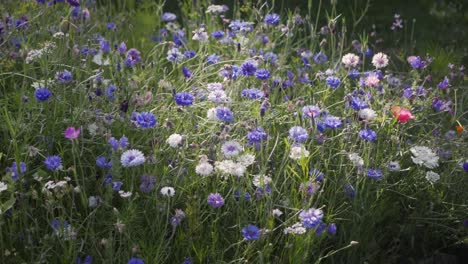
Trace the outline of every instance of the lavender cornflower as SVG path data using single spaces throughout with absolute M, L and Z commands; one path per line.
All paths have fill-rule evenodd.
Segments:
M 248 22 L 237 20 L 233 20 L 228 26 L 232 31 L 235 34 L 239 32 L 243 33 L 244 34 L 251 32 L 253 29 L 253 24 L 252 22 Z
M 256 148 L 259 148 L 261 143 L 267 140 L 268 139 L 268 135 L 263 128 L 259 127 L 257 127 L 257 128 L 253 130 L 248 132 L 247 135 L 248 144 L 251 145 L 255 145 Z
M 50 170 L 54 170 L 61 169 L 62 167 L 62 160 L 60 156 L 56 155 L 51 155 L 53 156 L 48 156 L 44 161 L 45 166 Z
M 437 85 L 438 89 L 446 90 L 446 89 L 450 87 L 450 85 L 449 81 L 447 77 L 443 77 L 445 78 Z
M 223 197 L 218 193 L 210 193 L 207 199 L 208 204 L 209 204 L 214 208 L 218 208 L 223 206 L 225 202 Z
M 241 66 L 242 74 L 245 76 L 254 76 L 256 72 L 256 66 L 251 62 L 249 61 L 245 61 Z
M 259 240 L 260 236 L 260 230 L 257 226 L 249 224 L 247 227 L 242 228 L 242 232 L 244 237 L 244 239 L 249 240 L 247 241 Z
M 69 83 L 72 79 L 72 75 L 70 71 L 64 70 L 64 71 L 56 73 L 55 78 L 60 84 Z
M 244 89 L 241 93 L 241 96 L 245 98 L 247 98 L 252 100 L 259 99 L 263 99 L 265 95 L 264 92 L 256 88 L 252 88 L 248 89 Z
M 323 215 L 323 211 L 321 209 L 309 208 L 311 209 L 302 210 L 299 215 L 299 217 L 302 221 L 302 225 L 307 228 L 314 228 L 321 224 L 322 222 Z
M 294 126 L 289 129 L 289 138 L 290 138 L 294 141 L 300 143 L 302 143 L 308 140 L 309 136 L 307 130 L 299 126 Z
M 323 64 L 328 61 L 328 59 L 327 55 L 321 52 L 317 53 L 313 58 L 315 63 L 318 64 Z
M 171 62 L 179 63 L 180 62 L 184 59 L 184 55 L 176 48 L 171 48 L 173 49 L 168 50 L 167 55 L 167 60 Z
M 157 121 L 153 113 L 145 112 L 140 113 L 136 112 L 133 112 L 132 115 L 132 121 L 134 121 L 136 123 L 137 127 L 145 129 L 154 127 L 157 125 Z
M 218 63 L 220 61 L 221 57 L 215 54 L 211 54 L 206 57 L 207 64 L 210 65 Z
M 177 105 L 184 106 L 188 106 L 193 104 L 194 98 L 190 93 L 186 92 L 180 92 L 175 95 L 175 101 Z
M 329 129 L 333 129 L 340 128 L 342 125 L 342 121 L 338 117 L 330 115 L 327 115 L 325 118 L 324 123 L 325 127 Z
M 264 58 L 265 62 L 269 63 L 274 64 L 277 62 L 278 58 L 278 57 L 275 53 L 271 52 L 268 52 L 263 55 L 263 60 Z
M 141 54 L 137 49 L 133 48 L 129 50 L 126 55 L 126 66 L 128 67 L 132 67 L 141 62 Z
M 360 74 L 359 70 L 355 69 L 350 69 L 348 73 L 348 76 L 352 79 L 358 79 L 360 75 Z
M 361 130 L 359 133 L 359 137 L 367 141 L 368 141 L 372 142 L 377 140 L 377 134 L 372 130 L 368 128 L 368 129 Z
M 223 154 L 226 158 L 230 158 L 238 156 L 243 150 L 243 148 L 241 144 L 236 141 L 232 140 L 231 141 L 227 141 L 222 145 L 221 150 Z
M 147 175 L 142 175 L 141 177 L 141 181 L 140 190 L 145 193 L 149 193 L 150 192 L 155 188 L 156 178 L 155 176 Z
M 266 15 L 264 20 L 265 24 L 270 25 L 277 26 L 279 24 L 280 20 L 280 16 L 278 14 L 274 13 L 270 14 L 268 14 Z
M 379 169 L 369 169 L 371 168 L 367 169 L 367 177 L 377 180 L 380 180 L 383 176 L 383 172 Z
M 225 122 L 229 122 L 233 120 L 233 114 L 229 108 L 221 106 L 219 106 L 215 108 L 215 113 L 217 118 L 222 121 Z
M 341 82 L 340 79 L 334 76 L 330 76 L 328 77 L 327 77 L 325 81 L 326 81 L 326 83 L 329 87 L 335 89 L 339 87 L 337 86 L 339 86 Z
M 358 97 L 357 96 L 353 96 L 351 99 L 350 105 L 353 109 L 357 111 L 363 109 L 368 108 L 369 106 L 365 101 Z
M 48 88 L 42 87 L 44 88 L 40 88 L 36 89 L 34 94 L 36 98 L 39 102 L 43 102 L 47 101 L 52 94 L 50 90 Z
M 162 14 L 161 19 L 166 22 L 170 22 L 176 20 L 177 16 L 175 14 L 168 12 L 166 12 Z
M 321 111 L 321 110 L 318 106 L 312 105 L 307 105 L 302 108 L 302 111 L 303 115 L 309 118 L 314 118 L 318 116 Z
M 118 140 L 113 137 L 110 138 L 108 142 L 111 146 L 114 151 L 118 150 L 119 149 L 123 149 L 127 147 L 128 147 L 129 143 L 128 142 L 128 138 L 124 136 Z
M 141 151 L 134 149 L 130 149 L 132 150 L 128 150 L 122 153 L 121 160 L 120 160 L 123 167 L 132 167 L 137 166 L 143 164 L 146 160 L 145 156 L 144 155 Z
M 407 61 L 410 65 L 412 68 L 417 69 L 423 69 L 427 66 L 427 62 L 426 61 L 422 60 L 420 56 L 409 56 L 407 59 Z
M 270 72 L 266 69 L 257 69 L 255 73 L 256 78 L 262 80 L 268 80 L 266 79 L 270 78 Z
M 27 167 L 25 163 L 24 162 L 20 162 L 20 167 L 19 165 L 20 170 L 18 174 L 17 162 L 13 162 L 11 166 L 6 168 L 6 172 L 11 172 L 11 176 L 12 180 L 16 180 L 18 179 L 20 175 L 24 174 L 27 170 Z

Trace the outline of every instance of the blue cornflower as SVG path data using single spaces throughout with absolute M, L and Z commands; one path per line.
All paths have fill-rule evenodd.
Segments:
M 380 180 L 383 176 L 383 172 L 379 169 L 369 169 L 371 168 L 367 169 L 367 177 L 377 180 Z
M 308 140 L 309 136 L 307 130 L 299 126 L 294 126 L 289 129 L 289 137 L 296 142 L 301 143 L 302 143 Z
M 348 73 L 348 76 L 352 79 L 358 79 L 360 75 L 360 74 L 359 70 L 355 69 L 350 69 Z
M 330 87 L 334 89 L 335 89 L 339 86 L 341 82 L 340 79 L 334 76 L 330 76 L 326 78 L 326 84 Z
M 342 126 L 342 122 L 340 118 L 331 115 L 327 115 L 325 118 L 324 123 L 325 127 L 329 129 L 333 129 L 340 128 Z
M 316 64 L 322 64 L 328 61 L 328 59 L 327 55 L 321 52 L 320 52 L 316 54 L 313 58 Z
M 252 99 L 250 100 L 260 99 L 264 98 L 264 92 L 256 88 L 251 88 L 249 89 L 245 89 L 241 92 L 241 96 L 245 98 Z
M 155 187 L 156 182 L 156 178 L 155 176 L 147 175 L 142 175 L 141 177 L 141 181 L 140 190 L 145 193 L 148 193 L 152 191 Z
M 118 191 L 122 188 L 120 187 L 124 184 L 121 182 L 112 182 L 112 187 L 113 191 Z
M 111 51 L 110 44 L 111 43 L 107 40 L 103 38 L 99 41 L 100 48 L 102 51 L 102 52 L 106 53 Z
M 251 76 L 255 75 L 256 69 L 255 65 L 251 62 L 249 61 L 245 61 L 241 66 L 242 74 L 245 76 Z
M 105 156 L 99 156 L 96 160 L 96 165 L 102 168 L 106 169 L 110 169 L 112 166 L 112 162 L 110 159 L 109 162 Z
M 143 129 L 155 127 L 157 123 L 157 121 L 153 113 L 145 112 L 140 113 L 136 112 L 133 112 L 132 115 L 132 120 L 136 123 L 139 128 L 145 128 Z
M 192 105 L 194 100 L 194 96 L 187 92 L 181 92 L 176 94 L 175 95 L 175 101 L 177 105 L 184 106 Z
M 260 237 L 260 230 L 257 226 L 249 224 L 247 225 L 249 226 L 242 228 L 242 232 L 244 237 L 244 239 L 249 240 L 247 241 L 258 240 Z
M 124 149 L 124 148 L 128 147 L 129 143 L 128 142 L 128 138 L 124 136 L 118 140 L 113 137 L 110 138 L 108 142 L 111 146 L 114 151 L 118 150 L 120 147 L 120 149 Z
M 468 160 L 464 162 L 463 162 L 462 167 L 466 173 L 467 171 L 468 173 Z
M 377 140 L 377 133 L 372 130 L 368 128 L 368 129 L 361 130 L 359 133 L 359 137 L 367 141 L 371 141 L 372 142 Z
M 223 31 L 219 30 L 218 30 L 216 31 L 215 31 L 211 33 L 212 37 L 214 37 L 216 39 L 220 39 L 224 37 L 225 33 Z
M 354 96 L 351 99 L 351 100 L 350 104 L 353 109 L 357 111 L 362 109 L 369 108 L 369 106 L 365 101 L 358 97 Z
M 280 16 L 278 14 L 274 13 L 270 14 L 267 14 L 265 17 L 264 22 L 268 25 L 272 25 L 277 26 L 279 24 L 280 20 Z
M 56 73 L 55 77 L 59 84 L 60 82 L 61 84 L 70 82 L 72 79 L 72 75 L 70 71 L 64 70 L 64 71 Z
M 166 12 L 162 14 L 161 18 L 163 21 L 168 22 L 176 20 L 177 16 L 175 14 L 168 12 Z
M 109 100 L 113 100 L 115 99 L 114 94 L 114 93 L 116 90 L 116 86 L 114 85 L 109 85 L 106 89 L 106 95 Z
M 56 170 L 61 168 L 62 166 L 62 160 L 60 156 L 56 155 L 51 155 L 53 156 L 48 156 L 44 161 L 45 166 L 50 170 Z
M 315 231 L 316 236 L 317 235 L 320 235 L 324 232 L 327 227 L 328 226 L 324 223 L 320 223 L 322 224 L 319 224 Z
M 260 143 L 267 140 L 268 139 L 268 135 L 263 128 L 259 127 L 257 127 L 257 128 L 247 133 L 248 144 L 251 145 L 259 146 Z
M 36 98 L 39 102 L 43 102 L 47 101 L 52 94 L 50 90 L 48 88 L 42 87 L 44 88 L 40 88 L 36 89 L 34 94 Z
M 11 166 L 6 168 L 6 172 L 11 172 L 11 176 L 12 180 L 16 180 L 18 179 L 20 175 L 24 174 L 26 172 L 27 168 L 26 164 L 24 162 L 20 162 L 20 172 L 18 173 L 17 167 L 17 163 L 15 162 L 13 162 Z
M 314 228 L 322 223 L 323 213 L 324 212 L 320 209 L 311 208 L 306 210 L 302 210 L 299 215 L 299 217 L 301 220 L 304 227 L 309 228 Z
M 234 34 L 238 32 L 244 33 L 245 34 L 251 32 L 253 29 L 253 24 L 252 22 L 248 22 L 237 20 L 235 20 L 231 22 L 228 27 L 231 29 Z
M 271 72 L 266 69 L 257 69 L 255 73 L 256 78 L 260 79 L 261 80 L 265 80 L 269 78 L 271 74 L 269 73 Z
M 144 261 L 142 259 L 136 258 L 131 258 L 128 262 L 127 264 L 144 264 Z
M 189 59 L 195 57 L 196 53 L 196 52 L 192 50 L 187 50 L 189 51 L 185 51 L 184 54 L 183 54 L 186 59 Z
M 185 78 L 190 78 L 192 76 L 192 72 L 185 66 L 182 67 L 182 72 Z
M 229 122 L 233 120 L 233 114 L 229 108 L 223 106 L 219 106 L 215 108 L 216 116 L 218 119 L 224 122 Z
M 116 24 L 113 22 L 108 22 L 106 26 L 107 31 L 108 30 L 111 30 L 116 31 L 117 29 Z
M 183 45 L 187 42 L 187 39 L 185 37 L 185 33 L 184 31 L 179 29 L 174 33 L 172 35 L 173 40 L 175 44 L 179 47 Z
M 220 56 L 219 56 L 215 54 L 211 54 L 206 57 L 207 64 L 210 65 L 218 63 L 220 60 Z

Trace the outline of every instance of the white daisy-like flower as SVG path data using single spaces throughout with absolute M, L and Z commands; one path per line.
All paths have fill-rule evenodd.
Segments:
M 294 160 L 297 160 L 302 158 L 306 158 L 309 156 L 310 152 L 306 150 L 306 148 L 302 145 L 298 145 L 300 146 L 293 146 L 291 149 L 289 157 Z
M 139 150 L 134 149 L 130 149 L 122 153 L 121 159 L 121 163 L 123 167 L 132 167 L 137 166 L 143 164 L 146 160 L 144 154 Z
M 0 193 L 8 189 L 8 185 L 3 182 L 0 182 Z
M 196 166 L 195 171 L 196 173 L 201 176 L 207 176 L 211 175 L 214 169 L 212 165 L 210 163 L 206 162 L 201 162 Z
M 439 158 L 430 148 L 423 146 L 415 146 L 410 149 L 410 150 L 413 156 L 411 157 L 413 162 L 418 165 L 422 165 L 430 169 L 432 169 L 438 167 L 438 164 Z
M 175 134 L 170 135 L 166 141 L 166 143 L 170 145 L 171 147 L 175 148 L 179 146 L 182 142 L 183 140 L 183 136 L 179 134 L 173 133 Z
M 386 54 L 379 52 L 373 56 L 372 63 L 374 66 L 374 67 L 378 69 L 383 68 L 387 66 L 389 62 L 388 56 Z
M 224 90 L 218 89 L 211 91 L 208 96 L 208 100 L 215 103 L 225 103 L 229 101 L 229 99 Z
M 161 188 L 161 190 L 160 191 L 163 196 L 169 197 L 173 197 L 175 194 L 175 189 L 173 187 L 169 187 L 168 186 Z
M 352 53 L 348 53 L 342 57 L 342 63 L 347 67 L 356 67 L 359 62 L 359 56 L 356 55 Z
M 246 167 L 250 166 L 251 165 L 255 162 L 255 155 L 251 154 L 246 154 L 242 155 L 237 158 L 237 162 Z
M 216 108 L 210 108 L 207 112 L 207 119 L 214 121 L 218 120 L 218 119 L 216 115 Z
M 437 173 L 432 171 L 428 171 L 427 173 L 426 171 L 426 175 L 425 178 L 432 183 L 433 183 L 437 182 L 440 178 L 440 175 Z
M 358 167 L 360 167 L 364 166 L 364 160 L 356 153 L 351 153 L 347 155 L 349 156 L 348 157 L 353 164 Z
M 359 110 L 358 114 L 360 118 L 366 121 L 373 121 L 377 116 L 376 112 L 373 110 L 369 108 L 367 108 Z
M 241 144 L 236 141 L 232 141 L 234 140 L 230 141 L 227 141 L 222 145 L 221 150 L 223 154 L 226 158 L 230 158 L 238 156 L 243 150 L 243 148 Z
M 252 181 L 254 186 L 257 187 L 262 187 L 266 185 L 269 185 L 272 181 L 271 177 L 264 175 L 256 175 Z

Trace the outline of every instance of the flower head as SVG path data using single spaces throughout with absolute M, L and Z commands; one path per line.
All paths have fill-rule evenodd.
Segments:
M 242 228 L 242 231 L 244 238 L 245 239 L 249 241 L 258 240 L 260 237 L 260 230 L 257 226 L 249 224 L 247 227 Z
M 400 106 L 392 106 L 391 110 L 393 114 L 397 119 L 400 123 L 405 123 L 410 120 L 413 119 L 414 119 L 414 117 L 409 110 Z
M 267 25 L 271 25 L 276 26 L 279 24 L 280 20 L 280 16 L 278 14 L 274 13 L 270 14 L 267 14 L 265 17 L 264 21 Z
M 372 142 L 377 140 L 377 133 L 370 129 L 364 129 L 359 132 L 359 137 L 367 141 L 371 141 Z
M 62 167 L 62 161 L 60 156 L 56 155 L 51 155 L 53 156 L 49 156 L 45 159 L 44 163 L 47 168 L 47 169 L 51 170 L 55 170 L 63 168 Z
M 214 208 L 218 208 L 223 206 L 225 202 L 223 197 L 218 193 L 211 193 L 210 195 L 209 193 L 207 200 L 208 204 L 209 204 Z
M 302 143 L 308 140 L 309 136 L 307 130 L 299 126 L 294 126 L 289 129 L 289 138 L 296 142 L 301 143 Z
M 378 69 L 383 68 L 387 66 L 389 62 L 388 56 L 385 54 L 380 52 L 380 53 L 375 54 L 372 59 L 372 63 L 374 66 L 374 67 Z
M 126 55 L 126 66 L 128 67 L 132 67 L 141 62 L 141 53 L 137 49 L 133 48 L 129 50 L 128 51 Z
M 322 223 L 323 213 L 324 212 L 320 209 L 310 208 L 311 209 L 302 210 L 299 215 L 299 217 L 302 221 L 302 225 L 307 228 L 313 228 L 317 226 Z
M 433 183 L 437 182 L 440 178 L 440 175 L 439 174 L 432 171 L 428 171 L 427 173 L 426 171 L 426 175 L 425 177 L 429 182 Z
M 136 124 L 139 128 L 148 129 L 146 128 L 151 128 L 157 125 L 157 121 L 153 113 L 147 112 L 137 113 L 139 112 L 133 112 L 132 115 L 132 119 Z
M 137 166 L 143 164 L 146 160 L 146 159 L 144 155 L 140 150 L 134 149 L 129 149 L 131 150 L 126 150 L 126 151 L 122 153 L 121 159 L 121 163 L 123 167 L 132 167 Z
M 348 53 L 342 57 L 342 63 L 347 67 L 356 67 L 358 65 L 359 61 L 359 56 L 356 55 L 352 53 Z
M 175 101 L 177 105 L 184 106 L 192 105 L 194 100 L 194 96 L 187 92 L 180 92 L 175 95 Z
M 438 165 L 439 158 L 430 148 L 423 146 L 415 146 L 410 149 L 410 150 L 413 155 L 412 158 L 411 156 L 413 162 L 418 165 L 422 165 L 430 169 L 432 169 L 439 166 Z
M 43 102 L 47 101 L 52 94 L 50 90 L 47 88 L 38 88 L 40 89 L 36 89 L 34 94 L 36 98 L 39 102 Z
M 371 168 L 367 169 L 367 177 L 377 180 L 380 180 L 382 178 L 383 174 L 383 172 L 379 169 L 369 169 Z
M 226 158 L 230 158 L 238 156 L 243 150 L 243 148 L 241 144 L 236 141 L 227 141 L 222 145 L 221 150 L 223 154 Z
M 71 140 L 77 139 L 80 134 L 80 130 L 79 128 L 69 127 L 64 131 L 64 137 Z

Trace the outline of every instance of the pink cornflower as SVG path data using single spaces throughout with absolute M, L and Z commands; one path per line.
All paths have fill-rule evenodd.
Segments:
M 64 131 L 64 137 L 71 140 L 77 139 L 80 133 L 80 129 L 79 128 L 69 127 Z

